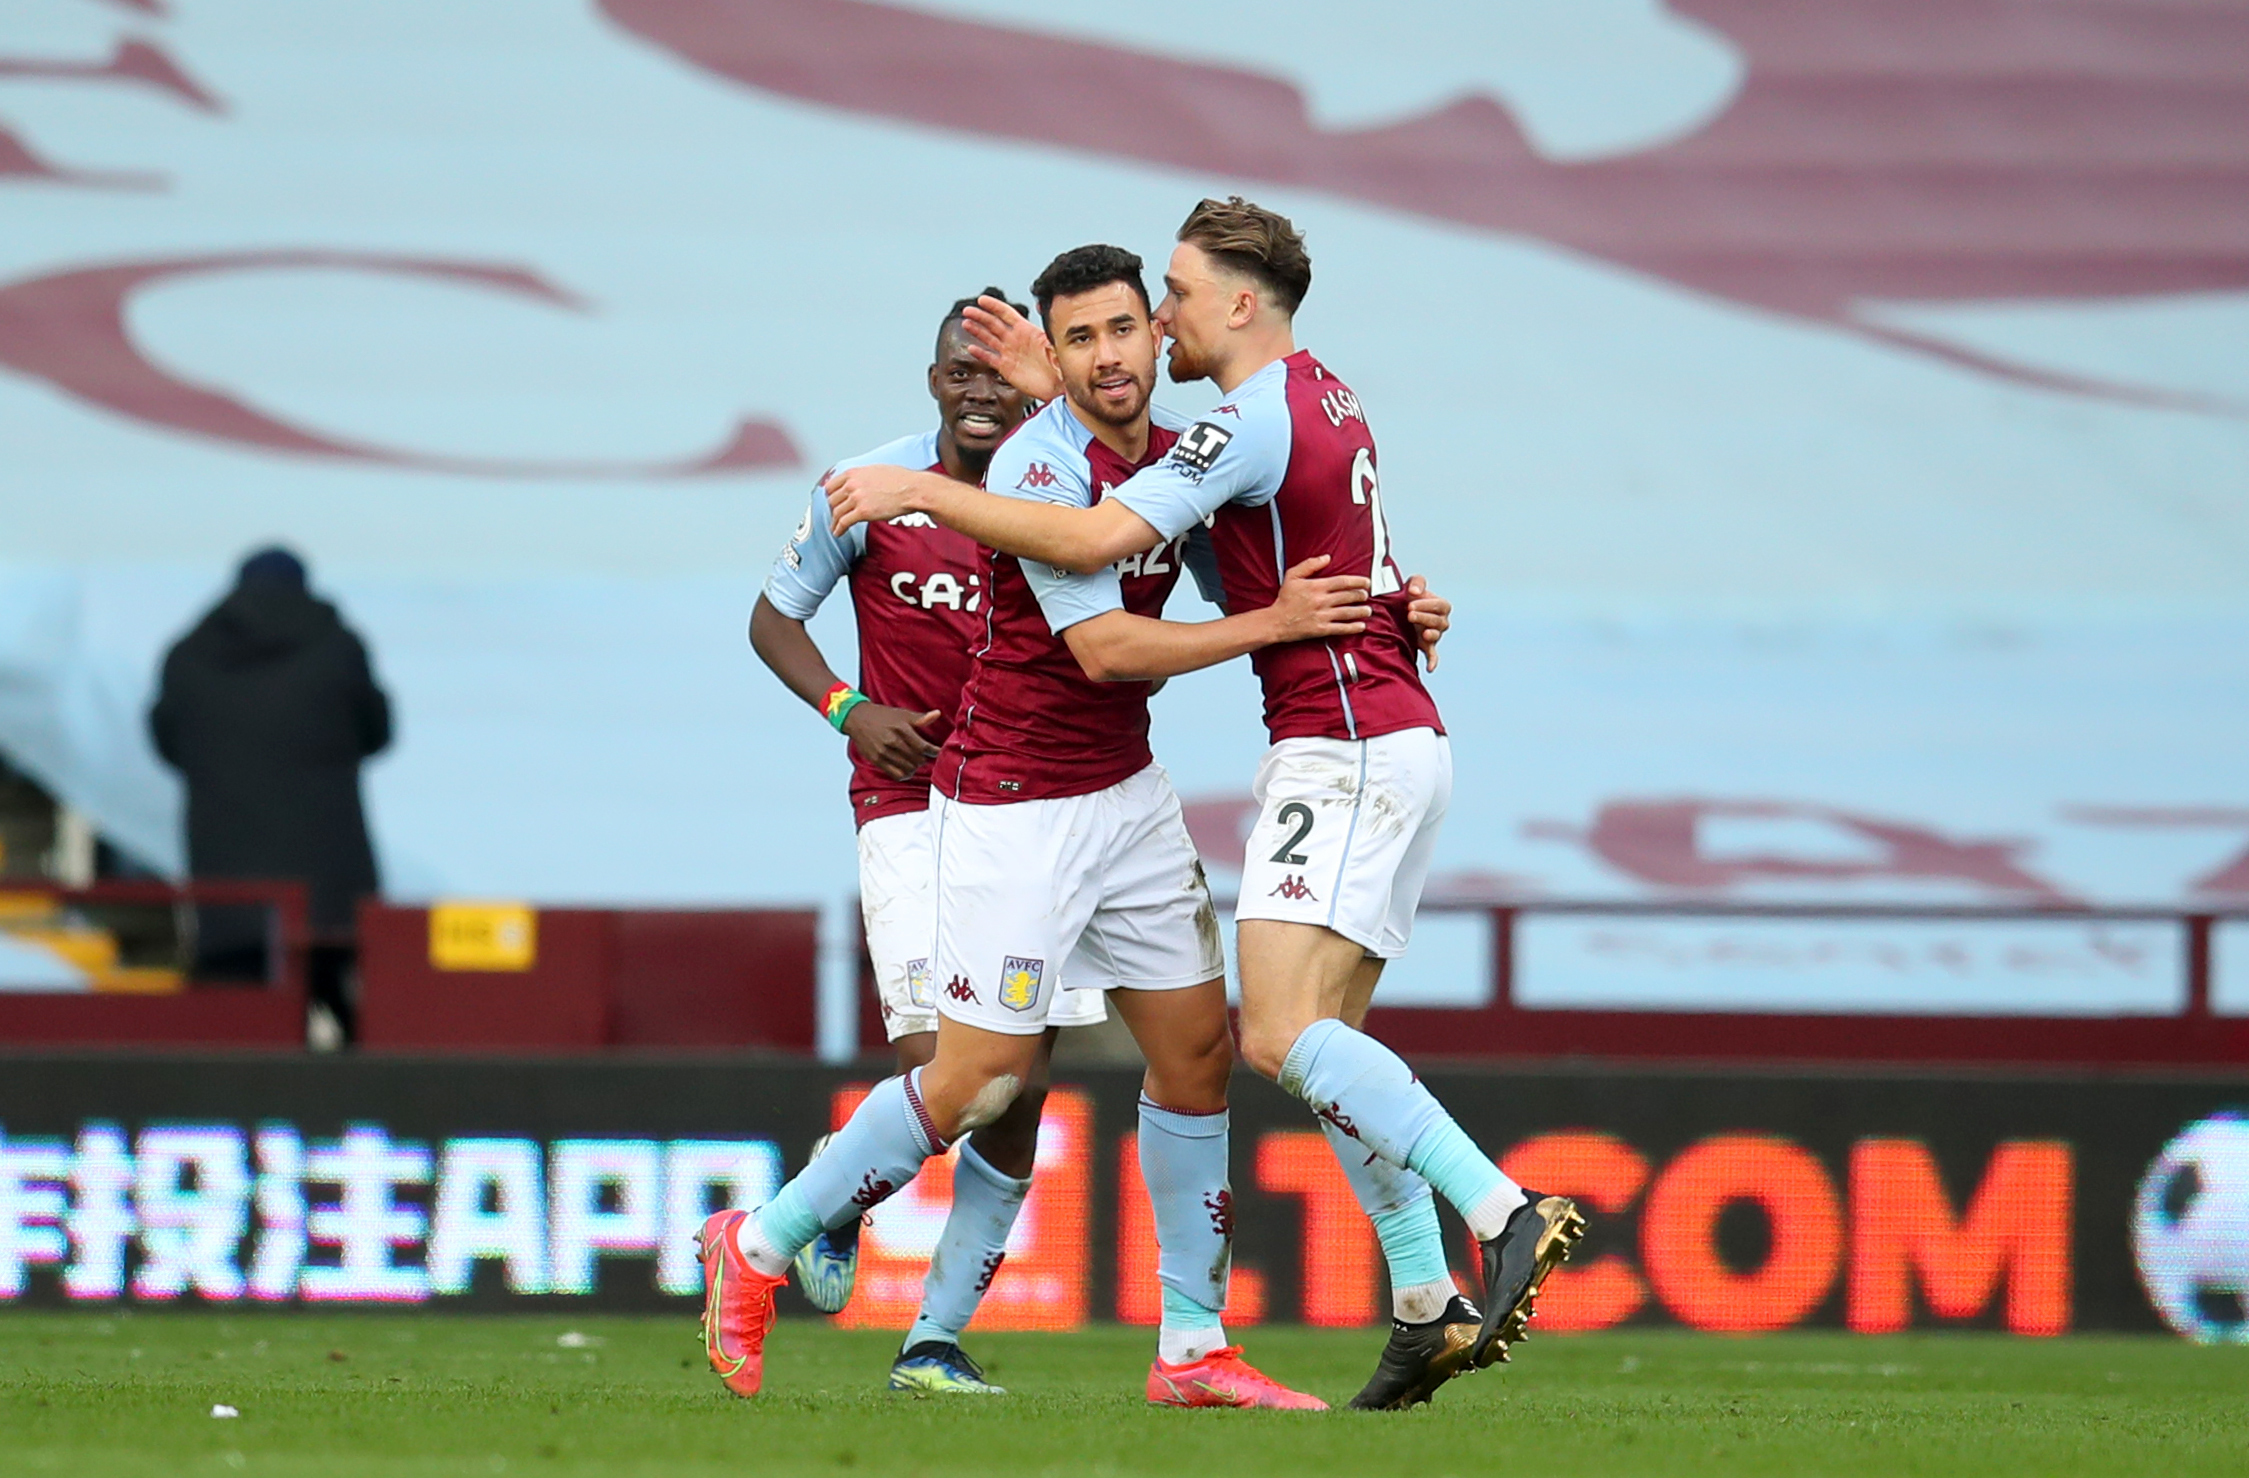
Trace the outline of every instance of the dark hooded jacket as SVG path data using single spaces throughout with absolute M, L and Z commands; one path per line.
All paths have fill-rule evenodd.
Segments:
M 157 751 L 185 780 L 189 869 L 194 877 L 302 880 L 310 889 L 312 926 L 327 932 L 351 927 L 356 900 L 378 890 L 378 875 L 361 802 L 360 765 L 391 742 L 388 699 L 374 681 L 365 647 L 330 605 L 289 581 L 245 580 L 169 651 L 150 724 Z

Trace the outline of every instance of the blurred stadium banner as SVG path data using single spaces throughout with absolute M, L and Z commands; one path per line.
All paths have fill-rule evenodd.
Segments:
M 1434 1 L 1367 18 L 1360 0 L 1236 0 L 1223 27 L 1187 0 L 1105 9 L 1028 0 L 400 0 L 337 11 L 284 0 L 161 6 L 55 0 L 0 9 L 0 749 L 128 854 L 176 873 L 179 793 L 140 732 L 156 662 L 254 544 L 289 541 L 368 639 L 401 718 L 398 748 L 369 771 L 369 803 L 392 898 L 513 898 L 589 906 L 834 905 L 855 877 L 840 746 L 744 649 L 743 619 L 819 468 L 931 423 L 922 372 L 943 306 L 990 281 L 1021 290 L 1056 251 L 1102 235 L 1158 261 L 1195 198 L 1243 190 L 1301 223 L 1319 267 L 1301 336 L 1352 384 L 1377 428 L 1396 550 L 1460 605 L 1434 687 L 1455 738 L 1458 788 L 1436 871 L 1462 895 L 2210 904 L 2249 898 L 2248 514 L 2238 493 L 2249 448 L 2249 7 L 2122 0 Z M 1156 750 L 1206 817 L 1239 816 L 1262 745 L 1252 679 L 1239 665 L 1178 680 L 1156 701 Z M 850 622 L 831 604 L 814 631 L 847 668 Z M 1164 386 L 1163 401 L 1188 416 L 1212 404 L 1210 386 Z
M 779 1062 L 290 1060 L 19 1057 L 0 1065 L 0 1298 L 27 1303 L 366 1303 L 689 1310 L 700 1282 L 688 1239 L 712 1206 L 760 1202 L 866 1088 L 844 1072 Z M 2249 1084 L 2168 1077 L 1899 1073 L 1890 1075 L 1543 1069 L 1425 1074 L 1466 1125 L 1526 1184 L 1580 1198 L 1593 1218 L 1590 1238 L 1541 1303 L 1542 1333 L 1673 1323 L 1706 1330 L 1982 1328 L 2032 1335 L 2164 1327 L 2206 1338 L 2242 1337 L 2249 1246 Z M 1038 1181 L 979 1319 L 984 1328 L 1068 1328 L 1093 1320 L 1154 1323 L 1154 1245 L 1133 1151 L 1137 1073 L 1065 1072 L 1042 1127 Z M 1230 1323 L 1374 1324 L 1384 1311 L 1379 1250 L 1324 1142 L 1292 1099 L 1243 1079 L 1233 1116 L 1237 1240 Z M 903 1328 L 948 1203 L 951 1167 L 942 1160 L 872 1215 L 850 1325 Z M 1451 1223 L 1460 1270 L 1474 1267 L 1462 1231 Z

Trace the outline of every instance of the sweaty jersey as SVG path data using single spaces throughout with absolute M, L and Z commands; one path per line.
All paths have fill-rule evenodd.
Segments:
M 984 637 L 985 572 L 976 542 L 916 512 L 878 525 L 857 524 L 840 538 L 833 534 L 824 487 L 815 485 L 807 513 L 778 557 L 764 588 L 773 607 L 796 620 L 809 620 L 839 581 L 849 578 L 862 665 L 858 687 L 871 701 L 919 713 L 936 710 L 942 717 L 924 732 L 941 745 L 949 734 L 970 669 L 970 651 Z M 851 795 L 856 823 L 927 808 L 929 783 L 926 771 L 902 781 L 892 779 L 852 749 Z M 869 465 L 896 465 L 942 473 L 935 430 L 885 444 L 862 456 L 837 463 L 831 472 Z
M 997 804 L 1093 793 L 1127 779 L 1151 763 L 1147 682 L 1088 679 L 1061 634 L 1071 625 L 1119 609 L 1157 619 L 1179 576 L 1188 540 L 1182 528 L 1157 546 L 1091 575 L 1080 575 L 984 549 L 985 624 L 951 736 L 935 764 L 932 785 L 955 800 L 973 804 Z M 1026 422 L 996 451 L 987 469 L 988 492 L 1086 508 L 1171 451 L 1184 422 L 1154 411 L 1147 452 L 1131 463 L 1093 436 L 1060 398 Z
M 1228 399 L 1178 437 L 1168 458 L 1117 488 L 1114 495 L 1167 538 L 1208 520 L 1229 610 L 1239 612 L 1272 605 L 1288 567 L 1319 554 L 1332 556 L 1319 576 L 1364 575 L 1372 579 L 1372 617 L 1361 635 L 1267 646 L 1251 655 L 1265 694 L 1265 718 L 1271 740 L 1306 737 L 1356 740 L 1422 726 L 1443 732 L 1441 720 L 1416 667 L 1418 649 L 1381 502 L 1373 438 L 1356 395 L 1307 352 L 1299 351 L 1252 374 Z

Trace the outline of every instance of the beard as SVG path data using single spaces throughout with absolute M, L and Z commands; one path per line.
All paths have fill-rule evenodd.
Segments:
M 1169 378 L 1176 383 L 1189 383 L 1212 377 L 1212 366 L 1206 357 L 1199 356 L 1180 339 L 1172 338 L 1167 361 Z
M 1125 402 L 1113 403 L 1101 399 L 1090 382 L 1083 385 L 1066 385 L 1067 397 L 1080 409 L 1105 424 L 1123 426 L 1130 424 L 1145 414 L 1152 394 L 1152 375 L 1148 381 L 1134 377 L 1133 384 L 1137 393 Z

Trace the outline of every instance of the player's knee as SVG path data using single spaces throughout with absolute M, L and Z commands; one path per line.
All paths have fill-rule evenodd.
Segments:
M 1033 1081 L 1022 1086 L 1010 1104 L 991 1123 L 975 1131 L 973 1145 L 986 1162 L 1003 1173 L 1019 1178 L 1028 1178 L 1035 1158 L 1037 1137 L 1047 1091 L 1045 1083 Z
M 1284 1029 L 1279 1022 L 1251 1020 L 1245 1016 L 1242 1027 L 1242 1058 L 1260 1076 L 1277 1080 L 1297 1034 L 1295 1030 Z
M 1035 1137 L 1048 1091 L 1047 1084 L 1033 1080 L 1020 1085 L 1007 1105 L 983 1131 L 987 1138 L 1002 1134 L 1010 1139 L 1031 1139 Z
M 1230 1033 L 1221 1027 L 1200 1043 L 1179 1046 L 1159 1059 L 1151 1058 L 1145 1080 L 1148 1096 L 1165 1107 L 1191 1112 L 1216 1112 L 1224 1108 L 1235 1055 Z
M 992 1076 L 969 1098 L 959 1114 L 955 1135 L 967 1134 L 991 1124 L 1000 1118 L 1021 1092 L 1024 1080 L 1012 1073 L 1001 1073 Z

